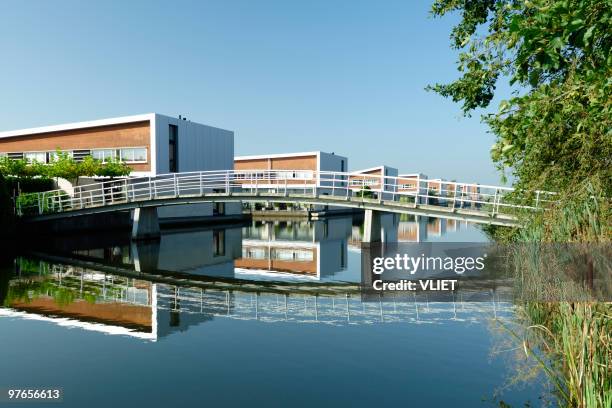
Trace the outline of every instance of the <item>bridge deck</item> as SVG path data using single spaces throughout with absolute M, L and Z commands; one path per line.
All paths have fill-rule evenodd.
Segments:
M 16 213 L 33 222 L 90 214 L 154 207 L 211 202 L 248 202 L 293 203 L 350 208 L 463 220 L 479 223 L 507 226 L 518 226 L 516 210 L 540 210 L 544 202 L 551 202 L 550 193 L 534 192 L 531 197 L 533 202 L 528 204 L 517 204 L 512 197 L 513 189 L 504 187 L 452 182 L 426 180 L 335 172 L 314 172 L 310 174 L 296 170 L 244 171 L 229 170 L 222 171 L 187 173 L 176 173 L 154 177 L 129 178 L 76 187 L 71 191 L 56 190 L 20 196 L 16 203 Z
M 218 193 L 200 194 L 185 194 L 175 197 L 155 197 L 151 199 L 133 200 L 115 200 L 109 204 L 90 205 L 82 208 L 77 207 L 73 208 L 67 207 L 58 212 L 37 215 L 26 217 L 29 222 L 44 221 L 86 215 L 129 210 L 139 207 L 157 207 L 200 203 L 207 202 L 259 202 L 282 203 L 294 203 L 342 207 L 402 214 L 427 216 L 439 218 L 454 219 L 494 225 L 509 226 L 519 226 L 514 216 L 503 214 L 492 214 L 477 209 L 465 208 L 454 208 L 423 204 L 414 204 L 357 197 L 344 198 L 329 196 L 314 196 L 299 194 L 290 194 L 232 193 L 228 194 Z

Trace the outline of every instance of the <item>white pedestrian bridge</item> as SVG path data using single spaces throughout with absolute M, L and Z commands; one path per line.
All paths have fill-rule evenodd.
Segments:
M 58 219 L 100 213 L 134 210 L 133 238 L 146 237 L 157 227 L 157 207 L 200 203 L 235 202 L 295 203 L 336 208 L 366 209 L 366 226 L 376 226 L 378 214 L 382 212 L 428 216 L 440 218 L 464 220 L 477 223 L 507 226 L 520 226 L 516 215 L 521 211 L 538 211 L 552 201 L 552 193 L 537 191 L 520 193 L 511 188 L 498 186 L 424 179 L 344 172 L 306 172 L 299 170 L 225 170 L 166 174 L 153 177 L 131 177 L 74 187 L 72 191 L 54 190 L 26 195 L 16 201 L 16 213 L 31 222 Z M 377 241 L 373 235 L 370 241 Z

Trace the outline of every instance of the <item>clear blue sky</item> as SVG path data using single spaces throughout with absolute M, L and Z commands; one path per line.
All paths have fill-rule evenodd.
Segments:
M 196 121 L 236 131 L 236 155 L 321 150 L 348 156 L 351 170 L 383 164 L 398 167 L 401 172 L 422 172 L 434 177 L 498 184 L 500 178 L 490 161 L 489 152 L 493 139 L 477 116 L 463 119 L 459 106 L 423 89 L 429 83 L 454 79 L 456 54 L 450 50 L 448 36 L 455 18 L 433 19 L 428 16 L 430 1 L 285 1 L 220 0 L 216 1 L 18 1 L 3 1 L 0 6 L 0 93 L 0 131 L 13 129 L 150 112 L 175 116 L 182 114 Z

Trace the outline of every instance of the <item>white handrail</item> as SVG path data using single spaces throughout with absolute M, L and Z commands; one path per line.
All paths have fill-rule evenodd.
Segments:
M 424 179 L 419 176 L 415 178 L 348 172 L 288 170 L 220 170 L 163 174 L 158 176 L 130 177 L 117 180 L 109 180 L 94 184 L 74 187 L 72 196 L 59 189 L 36 194 L 36 202 L 25 206 L 20 200 L 16 200 L 16 214 L 32 213 L 34 207 L 37 214 L 72 211 L 87 208 L 141 201 L 222 194 L 247 193 L 258 195 L 262 193 L 281 196 L 296 195 L 315 197 L 327 196 L 344 200 L 373 201 L 390 205 L 408 205 L 412 207 L 427 205 L 454 210 L 468 207 L 491 216 L 496 216 L 504 208 L 540 210 L 548 202 L 553 202 L 554 193 L 535 191 L 533 203 L 518 204 L 504 199 L 516 190 L 508 187 Z

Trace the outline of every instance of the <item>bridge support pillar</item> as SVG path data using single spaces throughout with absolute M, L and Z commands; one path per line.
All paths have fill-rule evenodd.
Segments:
M 379 211 L 371 210 L 365 210 L 364 231 L 363 243 L 374 243 L 381 242 L 381 214 Z
M 137 240 L 131 242 L 131 248 L 134 265 L 136 272 L 152 272 L 158 269 L 160 242 L 159 240 Z
M 131 237 L 134 240 L 156 239 L 160 237 L 160 232 L 158 216 L 156 207 L 145 207 L 143 208 L 135 208 L 133 214 L 133 221 Z

